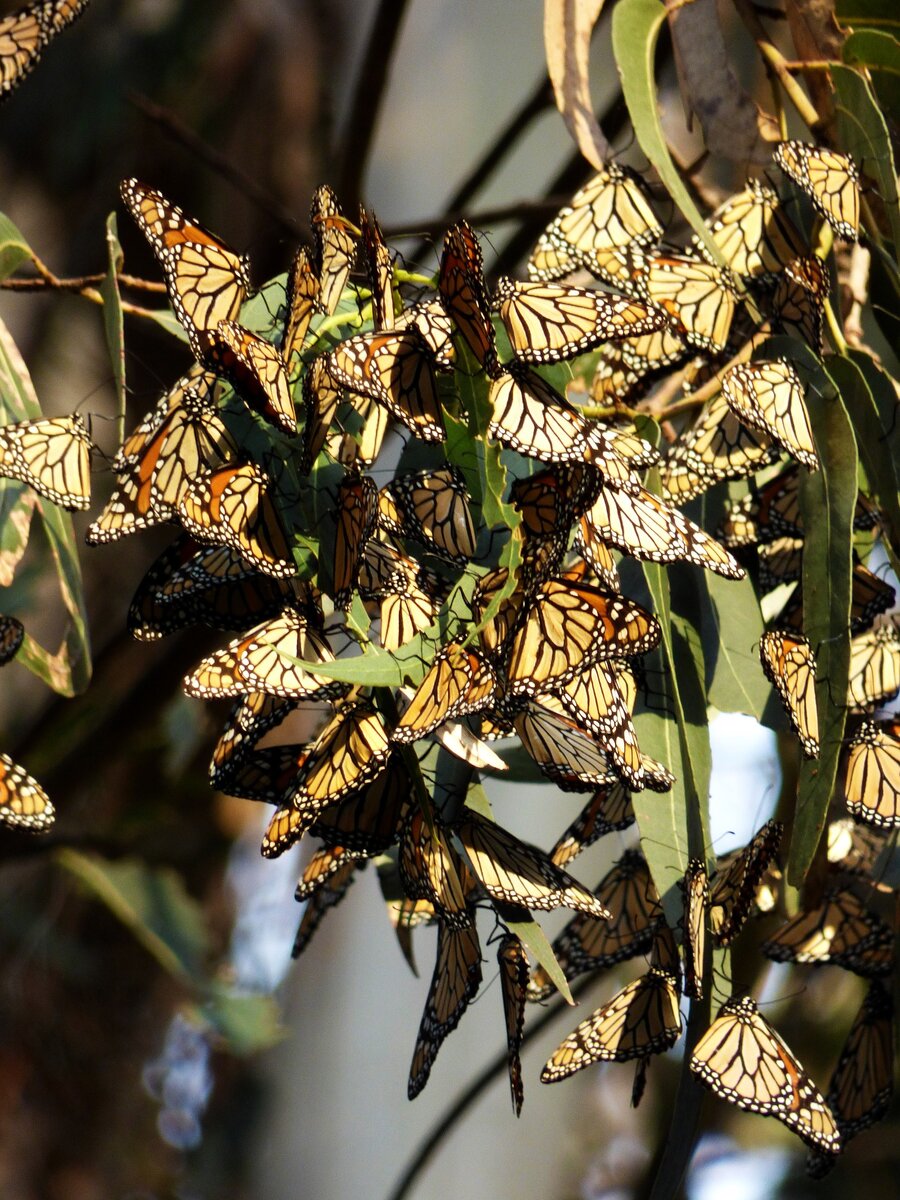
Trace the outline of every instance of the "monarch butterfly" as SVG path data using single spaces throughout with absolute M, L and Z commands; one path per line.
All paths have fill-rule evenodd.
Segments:
M 452 339 L 454 324 L 440 300 L 436 299 L 429 301 L 422 301 L 411 306 L 396 316 L 395 328 L 400 329 L 415 328 L 424 340 L 438 369 L 444 371 L 452 369 L 455 357 Z
M 444 1040 L 457 1026 L 470 1001 L 474 998 L 482 979 L 480 945 L 475 926 L 470 924 L 461 928 L 452 928 L 442 921 L 439 925 L 436 963 L 413 1055 L 408 1086 L 408 1097 L 412 1100 L 421 1092 L 428 1080 L 433 1063 Z
M 766 433 L 811 471 L 818 470 L 819 463 L 803 395 L 803 386 L 797 373 L 789 363 L 781 361 L 758 361 L 738 364 L 728 369 L 722 376 L 722 393 L 736 416 L 745 423 Z
M 463 815 L 453 823 L 453 828 L 464 849 L 476 876 L 492 901 L 544 911 L 559 907 L 566 907 L 607 920 L 611 913 L 590 891 L 553 863 L 545 853 L 537 848 L 521 841 L 499 825 L 471 810 L 463 809 Z
M 319 289 L 314 302 L 319 311 L 327 315 L 332 314 L 337 307 L 356 257 L 356 246 L 359 232 L 346 217 L 341 214 L 333 190 L 326 185 L 321 185 L 314 194 L 311 207 L 310 218 L 315 244 L 315 265 L 319 282 Z
M 344 610 L 349 604 L 364 547 L 374 529 L 377 516 L 377 490 L 373 480 L 368 476 L 353 472 L 345 475 L 338 489 L 337 524 L 333 573 L 333 590 L 335 606 Z
M 857 635 L 869 628 L 877 616 L 894 605 L 896 594 L 894 588 L 859 562 L 853 564 L 851 592 L 851 606 L 849 626 L 851 634 Z M 798 583 L 779 614 L 779 624 L 788 630 L 799 632 L 803 626 L 803 600 L 802 583 Z
M 890 996 L 881 982 L 873 981 L 851 1027 L 830 1083 L 827 1098 L 838 1124 L 844 1145 L 865 1129 L 882 1119 L 888 1110 L 893 1089 L 893 1057 L 892 1036 L 893 1008 Z
M 860 182 L 859 171 L 854 161 L 846 154 L 794 140 L 778 143 L 774 155 L 776 163 L 809 197 L 815 209 L 823 216 L 840 237 L 853 241 L 858 239 L 860 199 Z
M 815 1085 L 783 1040 L 759 1012 L 752 997 L 728 1000 L 710 1027 L 697 1044 L 690 1062 L 690 1070 L 719 1097 L 743 1109 L 778 1119 L 810 1145 L 834 1153 L 840 1150 L 840 1136 L 831 1111 Z
M 884 847 L 884 839 L 879 831 L 873 827 L 857 822 L 849 817 L 845 817 L 830 822 L 827 828 L 827 861 L 841 870 L 852 874 L 872 876 L 875 872 L 877 861 Z
M 260 849 L 263 856 L 271 859 L 279 856 L 298 842 L 308 831 L 312 823 L 314 814 L 307 809 L 299 809 L 289 802 L 285 802 L 274 812 L 264 833 Z M 296 762 L 297 771 L 303 766 L 304 758 L 301 751 Z
M 895 828 L 900 826 L 900 720 L 893 719 L 883 722 L 863 721 L 852 740 L 847 758 L 845 790 L 848 810 L 856 819 L 880 828 Z
M 580 524 L 577 530 L 574 544 L 576 549 L 582 557 L 580 562 L 576 559 L 560 577 L 577 581 L 586 580 L 589 574 L 593 574 L 599 586 L 609 592 L 616 593 L 621 592 L 621 582 L 616 561 L 611 548 L 599 538 L 592 538 L 590 544 L 586 544 L 581 534 Z
M 44 47 L 53 37 L 81 14 L 87 6 L 88 0 L 38 0 L 0 19 L 0 100 L 10 94 L 36 65 Z
M 401 835 L 398 862 L 401 883 L 408 898 L 430 902 L 443 923 L 455 928 L 463 928 L 472 924 L 468 900 L 473 884 L 468 869 L 451 843 L 448 832 L 437 819 L 430 828 L 421 810 L 412 810 L 408 816 Z
M 515 481 L 509 499 L 521 515 L 521 523 L 516 533 L 522 539 L 522 565 L 520 572 L 531 583 L 559 573 L 568 545 L 572 522 L 593 502 L 601 485 L 600 473 L 588 467 L 559 465 Z
M 826 894 L 824 903 L 813 910 L 804 911 L 781 926 L 760 948 L 767 957 L 778 962 L 794 962 L 816 965 L 834 964 L 868 977 L 890 973 L 893 963 L 893 934 L 890 928 L 869 911 L 851 891 L 844 889 L 831 889 Z
M 578 1025 L 558 1047 L 542 1069 L 541 1081 L 545 1083 L 557 1082 L 598 1061 L 625 1061 L 665 1052 L 679 1039 L 681 1028 L 678 995 L 674 978 L 656 967 L 624 987 L 607 1003 Z
M 576 192 L 569 204 L 563 208 L 542 235 L 528 263 L 529 277 L 547 282 L 568 273 L 579 265 L 596 272 L 598 261 L 602 264 L 605 253 L 624 246 L 655 243 L 662 234 L 662 228 L 650 204 L 643 182 L 636 173 L 614 163 L 608 163 L 586 184 Z
M 399 475 L 379 492 L 379 520 L 383 528 L 399 537 L 412 536 L 434 552 L 451 560 L 473 557 L 476 547 L 475 531 L 467 501 L 467 494 L 462 474 L 456 466 L 432 471 L 423 471 Z
M 778 279 L 770 302 L 776 328 L 787 335 L 799 337 L 819 353 L 823 342 L 823 327 L 825 302 L 830 290 L 830 280 L 824 264 L 814 253 L 798 259 L 787 265 Z
M 301 745 L 288 744 L 257 749 L 243 757 L 241 762 L 232 764 L 222 789 L 229 795 L 278 805 L 288 802 L 293 792 L 293 786 L 304 762 L 306 752 Z
M 181 535 L 153 564 L 136 591 L 128 612 L 128 629 L 140 641 L 153 641 L 193 624 L 202 624 L 214 629 L 233 631 L 247 629 L 280 613 L 292 595 L 285 583 L 259 573 L 229 548 L 202 546 L 186 535 Z
M 374 213 L 367 213 L 361 206 L 360 213 L 360 220 L 369 284 L 372 291 L 373 324 L 377 330 L 394 328 L 396 315 L 391 256 Z
M 165 274 L 168 293 L 176 316 L 187 332 L 192 351 L 200 361 L 206 363 L 220 321 L 234 319 L 250 289 L 248 261 L 236 254 L 157 191 L 131 177 L 121 184 L 122 199 L 147 239 Z
M 178 516 L 186 530 L 201 541 L 229 546 L 263 573 L 279 578 L 289 578 L 297 574 L 289 543 L 275 505 L 268 491 L 269 481 L 265 473 L 253 464 L 228 464 L 213 470 L 200 473 L 192 480 L 178 506 Z
M 492 380 L 488 396 L 493 412 L 487 434 L 509 448 L 547 463 L 568 463 L 589 462 L 614 480 L 627 480 L 632 470 L 651 465 L 659 459 L 655 450 L 641 439 L 584 419 L 565 398 L 533 371 L 515 364 Z
M 298 466 L 303 473 L 308 474 L 325 443 L 341 397 L 341 390 L 328 375 L 326 356 L 318 355 L 303 374 L 302 395 L 305 417 L 302 433 L 302 445 Z
M 808 639 L 800 635 L 794 635 L 782 628 L 763 633 L 760 642 L 760 657 L 764 672 L 777 691 L 792 728 L 798 735 L 804 755 L 808 758 L 818 758 L 819 748 L 818 714 L 815 688 L 816 662 Z
M 217 407 L 216 376 L 198 363 L 194 363 L 179 380 L 160 397 L 157 403 L 145 416 L 125 439 L 113 459 L 113 470 L 120 472 L 136 465 L 150 452 L 155 438 L 175 418 L 183 420 L 188 417 L 205 426 L 207 421 L 200 419 L 216 412 Z
M 84 510 L 90 506 L 90 438 L 81 416 L 74 415 L 60 418 L 38 418 L 0 427 L 0 476 L 20 480 L 33 488 L 42 496 L 68 510 Z
M 440 651 L 415 693 L 391 736 L 394 742 L 408 743 L 427 736 L 446 721 L 459 719 L 477 711 L 491 703 L 497 691 L 497 677 L 490 664 L 476 651 L 467 649 L 456 643 L 450 643 Z
M 607 833 L 617 830 L 623 830 L 634 824 L 636 819 L 631 800 L 631 794 L 620 780 L 610 786 L 598 789 L 573 823 L 568 826 L 550 851 L 550 858 L 557 866 L 564 867 L 585 849 Z
M 486 650 L 500 658 L 508 651 L 510 638 L 519 626 L 521 611 L 525 601 L 525 591 L 518 574 L 511 575 L 506 567 L 485 572 L 476 583 L 471 600 L 473 618 L 477 621 L 482 644 Z
M 284 359 L 275 346 L 234 321 L 219 321 L 207 360 L 231 381 L 238 393 L 248 406 L 289 436 L 297 435 L 296 417 Z
M 572 585 L 562 580 L 548 579 L 534 594 L 522 626 L 514 636 L 507 671 L 510 694 L 533 694 L 554 687 L 562 687 L 600 660 L 645 653 L 657 645 L 662 633 L 655 618 L 634 601 L 605 594 L 602 590 L 588 584 Z
M 493 326 L 490 317 L 490 307 L 484 281 L 482 253 L 474 232 L 464 219 L 446 232 L 438 279 L 439 295 L 444 308 L 480 367 L 492 377 L 499 373 Z
M 618 772 L 611 764 L 602 743 L 591 737 L 573 720 L 567 716 L 556 697 L 546 694 L 539 703 L 530 699 L 513 718 L 514 727 L 525 749 L 545 774 L 564 790 L 590 791 L 616 782 Z M 665 769 L 643 754 L 640 761 L 641 786 L 663 791 L 668 790 L 673 778 Z
M 630 256 L 634 285 L 639 294 L 648 302 L 665 310 L 675 330 L 691 345 L 703 350 L 718 352 L 725 349 L 735 311 L 737 300 L 733 278 L 730 272 L 699 259 L 682 256 L 648 254 L 636 249 Z
M 624 693 L 618 683 L 618 671 L 609 664 L 600 662 L 561 687 L 552 689 L 548 693 L 568 716 L 601 745 L 610 765 L 633 791 L 644 787 L 644 758 L 639 749 L 637 736 Z M 544 697 L 539 693 L 536 698 L 541 703 Z
M 619 682 L 620 671 L 616 665 L 602 661 L 595 664 L 558 689 L 551 689 L 566 712 L 589 733 L 605 744 L 608 753 L 613 754 L 613 746 L 618 740 L 636 748 L 637 742 L 625 692 Z M 614 751 L 618 759 L 627 754 L 625 747 L 621 746 Z
M 809 252 L 809 248 L 786 212 L 776 192 L 758 180 L 751 180 L 745 189 L 726 200 L 705 222 L 713 239 L 730 269 L 738 276 L 763 281 L 771 280 L 791 261 Z M 694 244 L 703 257 L 709 257 L 702 242 L 695 236 Z
M 804 543 L 803 538 L 783 537 L 758 547 L 759 585 L 763 593 L 771 591 L 782 584 L 799 580 L 802 572 L 802 554 Z
M 528 960 L 521 941 L 515 934 L 507 933 L 501 940 L 497 950 L 507 1038 L 507 1061 L 513 1107 L 516 1115 L 520 1116 L 524 1095 L 520 1057 L 520 1050 L 524 1029 L 525 998 L 529 975 Z
M 188 374 L 162 398 L 160 403 L 123 443 L 114 462 L 119 473 L 119 484 L 99 517 L 88 529 L 86 539 L 89 544 L 103 544 L 159 523 L 177 518 L 178 508 L 195 479 L 204 471 L 219 468 L 234 461 L 238 453 L 237 442 L 215 405 L 211 376 Z
M 297 958 L 305 950 L 328 910 L 341 902 L 354 881 L 357 869 L 366 865 L 366 860 L 345 862 L 307 902 L 302 916 L 291 952 L 292 958 Z
M 706 921 L 710 898 L 708 878 L 704 862 L 698 859 L 691 859 L 680 884 L 683 896 L 682 939 L 684 960 L 685 992 L 692 999 L 702 999 L 706 938 Z
M 304 700 L 333 698 L 344 691 L 346 685 L 316 674 L 300 664 L 334 662 L 334 655 L 326 639 L 309 623 L 308 619 L 292 608 L 286 608 L 275 617 L 263 622 L 206 658 L 183 682 L 186 693 L 194 697 L 231 696 L 259 692 L 295 700 Z
M 756 833 L 747 846 L 720 863 L 710 880 L 709 921 L 714 940 L 718 946 L 729 946 L 743 928 L 756 897 L 759 885 L 769 865 L 777 854 L 783 833 L 783 824 L 770 820 Z
M 412 803 L 412 783 L 408 772 L 399 756 L 392 756 L 386 769 L 371 782 L 350 793 L 337 803 L 325 806 L 308 829 L 311 835 L 320 839 L 329 847 L 341 847 L 370 857 L 384 852 L 399 840 Z
M 568 981 L 588 971 L 611 966 L 648 951 L 664 919 L 659 897 L 643 854 L 636 849 L 625 852 L 593 890 L 600 904 L 612 914 L 607 921 L 597 920 L 594 916 L 578 913 L 564 928 L 553 943 L 553 952 Z M 529 991 L 529 1000 L 543 1000 L 555 989 L 543 968 L 537 967 Z
M 0 753 L 0 821 L 11 828 L 40 833 L 49 828 L 55 820 L 54 806 L 39 783 L 5 753 Z
M 358 334 L 340 343 L 326 358 L 326 369 L 332 379 L 351 391 L 373 399 L 421 439 L 430 442 L 442 442 L 446 437 L 433 364 L 426 342 L 415 328 L 407 330 Z
M 17 618 L 7 615 L 0 615 L 0 666 L 4 665 L 13 659 L 17 653 L 23 641 L 25 632 L 24 627 Z
M 704 405 L 695 424 L 681 435 L 665 458 L 661 471 L 661 490 L 664 498 L 683 503 L 695 498 L 722 480 L 747 476 L 774 459 L 778 453 L 768 436 L 743 424 L 731 409 L 723 394 L 719 393 Z
M 209 778 L 212 787 L 218 790 L 227 791 L 234 772 L 252 753 L 262 736 L 282 722 L 296 706 L 295 702 L 288 701 L 261 693 L 251 693 L 236 700 L 214 750 L 209 769 Z
M 891 699 L 900 691 L 900 627 L 893 621 L 889 621 L 851 639 L 848 686 L 848 702 L 858 709 L 867 710 Z
M 663 312 L 631 300 L 611 297 L 601 291 L 551 284 L 521 283 L 502 276 L 498 282 L 493 301 L 503 323 L 515 357 L 523 363 L 555 363 L 575 356 L 603 342 L 617 338 L 652 333 L 665 327 L 667 319 Z
M 591 397 L 598 404 L 619 404 L 642 396 L 659 374 L 667 368 L 680 364 L 688 357 L 690 351 L 683 338 L 669 328 L 637 337 L 622 338 L 603 350 L 591 382 Z
M 336 802 L 351 792 L 374 780 L 386 767 L 391 751 L 387 732 L 377 711 L 365 700 L 340 707 L 310 748 L 291 804 L 305 816 L 316 817 L 325 806 Z
M 671 507 L 649 491 L 636 484 L 625 490 L 604 486 L 594 504 L 581 520 L 581 535 L 586 546 L 590 546 L 595 538 L 607 543 L 639 559 L 663 563 L 682 561 L 706 568 L 727 578 L 740 579 L 746 574 L 730 553 L 718 542 L 676 509 Z
M 301 902 L 311 899 L 321 888 L 325 887 L 329 880 L 349 864 L 355 867 L 364 859 L 358 853 L 343 847 L 322 847 L 315 852 L 305 867 L 295 890 L 295 899 Z
M 281 348 L 283 360 L 290 370 L 295 353 L 299 354 L 302 350 L 318 298 L 319 282 L 311 263 L 308 249 L 301 245 L 295 254 L 288 277 L 286 296 L 286 316 Z
M 380 612 L 380 639 L 382 648 L 390 652 L 395 652 L 419 633 L 426 629 L 435 621 L 436 607 L 432 599 L 418 587 L 413 586 L 402 594 L 388 594 L 381 599 Z

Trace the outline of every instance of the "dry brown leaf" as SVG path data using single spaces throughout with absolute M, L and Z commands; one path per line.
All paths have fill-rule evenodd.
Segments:
M 589 53 L 592 32 L 603 8 L 604 0 L 544 0 L 544 39 L 548 73 L 553 86 L 557 106 L 572 136 L 585 158 L 599 170 L 611 155 L 611 149 L 594 115 L 589 83 Z
M 731 69 L 730 58 L 720 24 L 716 0 L 698 0 L 686 5 L 682 0 L 665 0 L 684 105 L 688 115 L 694 114 L 699 119 L 708 151 L 739 163 L 768 162 L 771 157 L 771 144 L 781 139 L 777 121 L 758 107 L 742 87 Z

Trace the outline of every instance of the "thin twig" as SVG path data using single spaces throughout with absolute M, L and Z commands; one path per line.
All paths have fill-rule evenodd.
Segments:
M 734 0 L 737 11 L 754 40 L 768 68 L 776 74 L 787 96 L 793 104 L 802 120 L 811 130 L 816 128 L 821 124 L 819 114 L 793 76 L 785 58 L 771 41 L 752 4 L 747 0 Z
M 128 95 L 128 101 L 173 140 L 181 145 L 229 183 L 238 191 L 264 212 L 292 238 L 308 240 L 308 233 L 296 222 L 291 214 L 274 201 L 267 191 L 233 164 L 229 158 L 206 142 L 190 129 L 170 110 L 154 102 L 142 94 L 133 92 Z
M 394 51 L 407 6 L 407 0 L 382 0 L 372 21 L 368 46 L 357 78 L 355 91 L 338 157 L 337 191 L 344 204 L 356 205 L 362 194 L 362 186 L 391 67 L 394 61 Z
M 0 281 L 0 288 L 11 291 L 32 292 L 50 289 L 64 291 L 80 292 L 87 288 L 101 284 L 107 277 L 107 273 L 97 273 L 76 277 L 66 278 L 48 277 L 43 274 L 32 278 L 8 278 Z M 156 294 L 165 294 L 166 287 L 165 283 L 145 280 L 130 275 L 116 274 L 116 281 L 123 286 Z
M 522 201 L 479 211 L 468 213 L 459 208 L 450 208 L 438 216 L 421 221 L 405 222 L 402 227 L 387 226 L 384 231 L 385 238 L 405 237 L 432 238 L 440 235 L 463 216 L 476 228 L 484 228 L 497 224 L 521 220 L 523 216 L 539 215 L 542 221 L 555 214 L 569 196 L 561 194 L 537 201 Z M 416 258 L 418 247 L 410 256 Z

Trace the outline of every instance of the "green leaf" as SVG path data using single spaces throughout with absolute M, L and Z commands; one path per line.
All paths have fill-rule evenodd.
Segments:
M 885 207 L 891 228 L 895 259 L 900 247 L 900 206 L 898 202 L 897 179 L 890 135 L 881 112 L 868 84 L 859 72 L 852 68 L 835 64 L 831 66 L 830 73 L 836 89 L 836 108 L 841 145 L 878 183 L 878 190 Z
M 819 760 L 803 760 L 799 777 L 797 803 L 787 870 L 788 883 L 798 888 L 804 880 L 819 844 L 835 783 L 846 717 L 852 565 L 852 522 L 856 499 L 858 464 L 855 437 L 834 379 L 844 378 L 844 367 L 833 358 L 807 390 L 806 403 L 821 468 L 801 478 L 800 502 L 805 532 L 803 560 L 803 625 L 817 659 L 818 669 L 816 691 L 821 747 Z
M 900 15 L 895 0 L 835 0 L 835 15 L 841 26 L 850 26 L 856 29 L 864 27 L 877 27 L 889 30 L 900 30 Z
M 0 279 L 5 279 L 11 275 L 22 262 L 32 258 L 32 252 L 24 237 L 18 229 L 5 214 L 0 213 Z
M 719 266 L 725 265 L 721 254 L 704 223 L 703 218 L 685 186 L 670 154 L 660 120 L 654 68 L 656 47 L 660 31 L 666 20 L 666 10 L 659 0 L 619 0 L 612 13 L 612 46 L 625 100 L 639 145 L 656 170 L 674 202 Z
M 886 117 L 896 122 L 900 115 L 900 42 L 896 37 L 874 30 L 861 30 L 851 34 L 842 45 L 842 57 L 849 66 L 858 62 L 867 66 L 879 104 Z
M 674 714 L 675 722 L 657 713 L 640 714 L 635 723 L 641 749 L 662 761 L 677 777 L 671 793 L 659 795 L 645 791 L 632 796 L 644 853 L 671 925 L 681 912 L 681 898 L 677 886 L 691 856 L 706 859 L 711 851 L 708 816 L 708 803 L 711 762 L 707 705 L 704 686 L 705 668 L 699 630 L 683 615 L 673 612 L 671 580 L 674 584 L 682 613 L 696 603 L 696 584 L 690 578 L 696 567 L 665 567 L 652 563 L 641 564 L 662 631 L 662 655 L 664 666 L 657 707 Z M 652 484 L 659 480 L 655 470 L 650 477 Z
M 747 649 L 757 643 L 763 631 L 763 620 L 755 590 L 749 577 L 739 580 L 728 580 L 705 570 L 697 585 L 706 593 L 706 602 L 701 605 L 701 629 L 707 677 L 706 682 L 709 704 L 720 712 L 745 713 L 759 720 L 770 695 L 770 688 L 759 668 L 758 657 Z
M 18 481 L 0 478 L 0 586 L 8 588 L 12 584 L 16 569 L 24 554 L 28 544 L 31 522 L 37 499 L 33 489 Z
M 288 1032 L 281 1022 L 279 1005 L 271 995 L 241 994 L 229 989 L 215 988 L 211 999 L 200 1007 L 200 1014 L 219 1034 L 227 1043 L 230 1050 L 237 1055 L 248 1055 L 275 1045 L 286 1037 Z
M 867 352 L 851 349 L 846 360 L 831 362 L 830 372 L 841 391 L 841 395 L 855 429 L 861 458 L 865 468 L 869 486 L 882 510 L 885 539 L 897 571 L 900 552 L 900 431 L 897 420 L 897 394 L 891 380 L 879 367 Z
M 575 1001 L 571 993 L 570 986 L 557 960 L 550 943 L 540 925 L 534 919 L 522 920 L 508 920 L 504 922 L 510 930 L 519 937 L 532 957 L 544 970 L 558 991 L 569 1005 L 574 1005 Z
M 126 403 L 125 390 L 125 357 L 123 313 L 117 277 L 122 268 L 124 256 L 117 235 L 116 214 L 110 212 L 106 225 L 106 235 L 108 258 L 108 271 L 99 289 L 104 302 L 103 309 L 104 328 L 107 346 L 110 356 L 117 401 L 117 433 L 119 444 L 124 440 Z
M 166 971 L 185 983 L 195 987 L 203 987 L 207 984 L 201 968 L 208 951 L 206 929 L 200 906 L 187 894 L 182 878 L 169 868 L 151 868 L 141 861 L 124 859 L 111 863 L 98 856 L 67 849 L 56 852 L 56 859 L 105 905 L 133 934 Z

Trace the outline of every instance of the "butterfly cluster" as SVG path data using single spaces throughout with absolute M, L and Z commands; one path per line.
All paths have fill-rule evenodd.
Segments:
M 177 538 L 147 573 L 132 602 L 128 627 L 146 641 L 198 624 L 231 636 L 185 677 L 188 695 L 233 703 L 209 769 L 214 788 L 273 806 L 261 843 L 266 857 L 311 844 L 296 895 L 305 904 L 294 947 L 297 956 L 372 858 L 392 922 L 411 961 L 413 927 L 437 926 L 435 967 L 409 1070 L 409 1096 L 424 1088 L 441 1045 L 459 1022 L 483 980 L 478 911 L 490 912 L 496 928 L 514 1107 L 524 1096 L 519 1056 L 526 1005 L 590 970 L 647 954 L 650 969 L 574 1030 L 544 1068 L 547 1083 L 601 1060 L 637 1060 L 637 1097 L 651 1056 L 669 1049 L 680 1035 L 679 995 L 701 996 L 707 975 L 705 930 L 721 948 L 737 938 L 775 861 L 782 829 L 771 821 L 733 860 L 688 868 L 682 927 L 668 926 L 647 862 L 630 850 L 592 892 L 567 872 L 570 860 L 602 834 L 634 823 L 633 795 L 671 789 L 673 773 L 641 750 L 634 715 L 647 701 L 642 659 L 659 647 L 663 630 L 645 600 L 627 595 L 620 572 L 629 560 L 700 567 L 730 580 L 753 576 L 800 580 L 799 570 L 769 552 L 771 514 L 787 512 L 797 473 L 819 468 L 800 374 L 783 357 L 727 364 L 763 319 L 791 331 L 788 296 L 817 343 L 828 277 L 773 190 L 755 183 L 709 219 L 725 267 L 696 250 L 661 251 L 662 226 L 638 177 L 610 164 L 549 225 L 529 260 L 530 281 L 486 281 L 479 238 L 464 220 L 449 228 L 431 287 L 395 260 L 371 212 L 352 222 L 326 186 L 313 197 L 310 237 L 287 271 L 277 313 L 253 299 L 249 263 L 156 190 L 131 178 L 122 185 L 123 200 L 153 249 L 196 361 L 125 440 L 115 456 L 116 488 L 87 537 L 96 544 L 163 522 L 181 526 Z M 733 1000 L 696 1050 L 707 1083 L 718 1068 L 720 1021 L 771 1050 L 799 1092 L 743 1105 L 779 1116 L 817 1148 L 833 1153 L 839 1139 L 827 1105 L 749 1000 Z M 479 780 L 515 761 L 520 772 L 590 796 L 584 810 L 548 854 L 496 823 Z M 690 359 L 695 381 L 721 375 L 717 398 L 665 456 L 641 435 L 624 404 L 670 367 Z M 763 642 L 763 661 L 807 753 L 816 751 L 814 659 L 802 632 L 802 600 L 793 599 Z M 675 506 L 726 479 L 749 476 L 785 455 L 794 461 L 729 513 L 718 540 Z M 533 913 L 561 907 L 576 914 L 534 971 Z M 572 360 L 596 362 L 588 406 L 566 390 Z M 860 599 L 858 632 L 893 600 Z M 745 1098 L 723 1073 L 719 1093 Z M 591 285 L 559 281 L 585 268 Z

